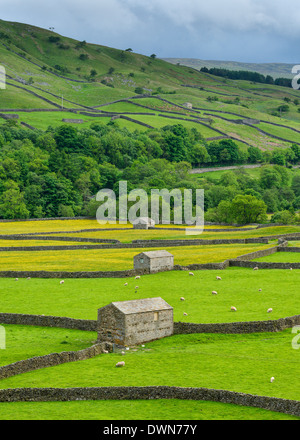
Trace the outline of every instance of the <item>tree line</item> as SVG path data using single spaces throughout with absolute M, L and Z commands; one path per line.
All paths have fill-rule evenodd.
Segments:
M 252 221 L 264 221 L 266 212 L 278 213 L 287 211 L 294 215 L 295 211 L 300 208 L 300 179 L 295 175 L 292 184 L 285 175 L 290 171 L 285 167 L 300 162 L 300 148 L 296 144 L 287 149 L 270 152 L 262 152 L 255 146 L 242 151 L 233 140 L 229 139 L 207 143 L 196 129 L 188 129 L 179 124 L 166 126 L 160 129 L 150 129 L 142 133 L 138 131 L 131 132 L 125 128 L 120 128 L 115 121 L 106 124 L 94 122 L 87 128 L 80 129 L 66 124 L 44 130 L 28 130 L 16 125 L 15 121 L 8 120 L 0 126 L 0 218 L 11 219 L 53 217 L 94 216 L 100 203 L 94 199 L 98 191 L 104 188 L 113 189 L 118 195 L 118 185 L 120 180 L 126 180 L 128 184 L 128 191 L 137 188 L 145 189 L 150 196 L 151 189 L 205 189 L 205 208 L 207 220 L 244 223 L 249 222 L 249 218 L 242 219 L 228 203 L 233 203 L 236 197 L 246 197 L 248 204 L 257 215 Z M 230 172 L 224 174 L 220 180 L 199 177 L 190 173 L 192 168 L 197 166 L 242 164 L 245 163 L 265 163 L 260 179 L 251 179 L 247 174 Z M 275 167 L 267 166 L 274 162 Z

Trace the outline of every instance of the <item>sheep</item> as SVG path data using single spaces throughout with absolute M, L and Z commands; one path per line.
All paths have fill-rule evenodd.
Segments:
M 221 280 L 223 279 L 219 276 L 217 276 L 216 278 L 217 280 Z
M 267 313 L 271 313 L 273 310 L 274 309 L 270 308 L 267 310 Z
M 28 277 L 27 280 L 30 280 L 31 278 L 32 277 Z
M 237 311 L 237 308 L 233 306 L 231 307 L 231 311 Z
M 189 276 L 194 276 L 194 273 L 190 272 L 189 271 Z
M 126 347 L 127 352 L 130 348 L 128 347 Z
M 253 271 L 254 270 L 258 270 L 258 267 L 254 267 Z
M 271 377 L 270 382 L 273 383 L 275 379 L 274 377 Z
M 136 280 L 141 278 L 139 277 L 141 276 L 136 276 L 135 278 Z
M 109 352 L 107 350 L 103 350 L 103 353 L 106 354 Z
M 184 316 L 188 316 L 188 315 L 185 311 L 183 314 Z
M 141 345 L 142 348 L 145 348 L 145 345 Z
M 128 286 L 128 285 L 127 281 L 124 285 L 124 286 Z
M 135 286 L 135 290 L 139 289 L 139 286 Z
M 119 362 L 114 366 L 118 367 L 121 367 L 125 366 L 125 362 L 123 361 Z
M 16 278 L 15 281 L 18 281 L 18 278 Z
M 263 290 L 260 288 L 259 291 L 260 292 Z
M 217 295 L 218 294 L 217 291 L 212 291 L 213 296 L 214 295 Z
M 64 284 L 64 280 L 61 280 L 60 283 L 60 285 Z
M 120 353 L 123 355 L 125 355 L 125 352 L 123 351 Z
M 181 301 L 185 301 L 185 298 L 183 297 L 180 298 Z

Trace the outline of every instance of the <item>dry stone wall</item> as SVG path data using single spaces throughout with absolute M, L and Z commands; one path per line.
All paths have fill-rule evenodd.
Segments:
M 164 399 L 196 400 L 211 401 L 254 407 L 288 414 L 300 417 L 300 402 L 298 401 L 273 397 L 261 396 L 230 391 L 204 388 L 191 388 L 160 386 L 150 386 L 148 387 L 101 387 L 79 388 L 34 388 L 0 389 L 0 402 L 15 402 L 19 401 L 26 402 L 92 400 L 141 400 Z

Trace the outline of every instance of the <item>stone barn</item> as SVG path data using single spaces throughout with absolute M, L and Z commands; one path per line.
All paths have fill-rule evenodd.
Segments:
M 193 109 L 193 107 L 192 103 L 188 102 L 186 102 L 182 105 L 185 107 L 189 109 Z
M 173 334 L 173 308 L 158 296 L 157 298 L 151 298 L 118 302 L 114 302 L 99 309 L 97 326 L 98 336 L 98 342 L 109 342 L 124 346 L 127 345 L 135 345 L 169 336 Z
M 140 217 L 133 222 L 133 228 L 136 229 L 145 229 L 154 228 L 155 226 L 155 221 L 152 219 L 148 217 Z
M 141 270 L 152 273 L 162 271 L 169 270 L 173 270 L 174 266 L 174 256 L 166 250 L 160 250 L 156 251 L 149 251 L 143 252 L 135 256 L 134 257 L 134 270 Z

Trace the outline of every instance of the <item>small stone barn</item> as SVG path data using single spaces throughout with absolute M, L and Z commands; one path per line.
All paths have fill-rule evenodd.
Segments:
M 124 346 L 125 345 L 135 345 L 169 336 L 173 334 L 173 308 L 158 296 L 157 298 L 151 298 L 118 302 L 114 302 L 98 310 L 98 322 L 97 326 L 98 336 L 98 342 L 109 342 Z
M 152 219 L 148 217 L 140 217 L 133 222 L 133 228 L 136 229 L 145 229 L 154 228 L 155 226 L 155 221 Z
M 139 270 L 148 271 L 152 273 L 161 271 L 166 270 L 173 270 L 174 266 L 174 256 L 166 250 L 159 250 L 157 251 L 149 251 L 143 252 L 135 256 L 134 257 L 134 269 Z

